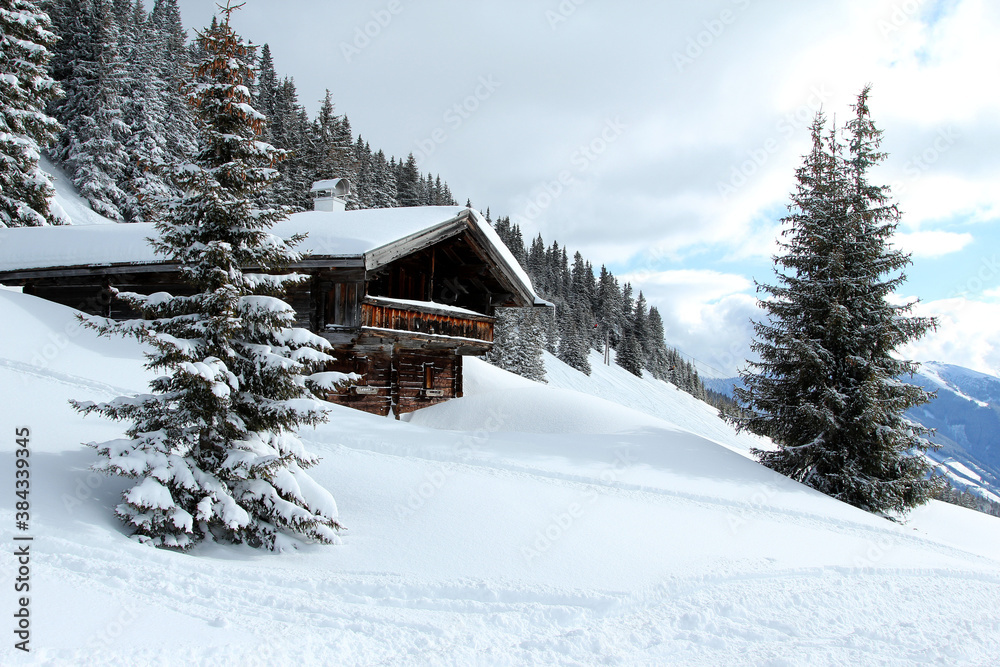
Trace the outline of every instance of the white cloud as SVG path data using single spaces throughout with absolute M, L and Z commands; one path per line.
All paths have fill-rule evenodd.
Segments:
M 752 282 L 743 276 L 704 270 L 679 270 L 654 272 L 639 272 L 619 277 L 641 287 L 649 303 L 659 309 L 665 323 L 667 342 L 695 360 L 702 371 L 712 375 L 733 376 L 746 365 L 746 360 L 755 358 L 749 347 L 755 335 L 750 321 L 759 321 L 763 315 L 752 292 Z M 901 348 L 901 355 L 921 362 L 936 361 L 963 366 L 987 373 L 1000 374 L 1000 301 L 992 302 L 953 298 L 917 303 L 914 315 L 938 318 L 938 329 Z M 987 298 L 1000 298 L 1000 287 L 984 293 Z M 901 303 L 914 299 L 894 296 L 892 302 Z
M 760 316 L 756 298 L 747 292 L 753 288 L 752 281 L 743 276 L 707 270 L 673 270 L 636 272 L 618 277 L 623 282 L 632 282 L 638 292 L 640 286 L 649 304 L 658 308 L 664 320 L 667 343 L 695 360 L 702 372 L 712 375 L 734 376 L 750 354 L 749 345 L 752 335 L 750 320 Z
M 894 245 L 918 258 L 922 257 L 933 258 L 960 251 L 974 240 L 972 234 L 941 231 L 920 231 L 908 233 L 897 233 L 894 238 Z
M 937 330 L 928 334 L 923 338 L 907 345 L 900 350 L 904 356 L 921 362 L 938 361 L 963 366 L 986 373 L 1000 375 L 1000 303 L 993 303 L 955 298 L 918 303 L 913 313 L 918 315 L 935 317 L 939 320 Z
M 641 289 L 648 300 L 655 305 L 661 303 L 686 324 L 700 324 L 704 305 L 730 295 L 743 292 L 752 287 L 752 282 L 742 275 L 722 273 L 710 270 L 668 270 L 666 271 L 636 271 L 618 277 L 621 282 L 631 282 L 637 292 Z

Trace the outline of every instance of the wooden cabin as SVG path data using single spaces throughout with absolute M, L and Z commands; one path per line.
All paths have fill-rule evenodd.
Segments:
M 297 247 L 303 257 L 288 268 L 311 278 L 286 295 L 298 315 L 298 324 L 326 337 L 333 345 L 336 360 L 327 370 L 358 373 L 363 379 L 340 393 L 324 396 L 327 400 L 382 415 L 398 415 L 463 395 L 462 357 L 487 353 L 493 342 L 494 308 L 550 306 L 536 296 L 527 276 L 487 222 L 474 210 L 455 207 L 421 207 L 345 211 L 318 201 L 316 211 L 294 214 L 271 229 L 277 236 L 308 235 Z M 157 234 L 151 223 L 0 229 L 0 283 L 23 287 L 24 292 L 87 312 L 121 319 L 136 316 L 114 296 L 116 290 L 150 294 L 161 291 L 184 295 L 192 290 L 179 280 L 178 266 L 154 254 L 147 239 Z M 313 194 L 317 200 L 343 192 L 344 184 L 322 182 Z

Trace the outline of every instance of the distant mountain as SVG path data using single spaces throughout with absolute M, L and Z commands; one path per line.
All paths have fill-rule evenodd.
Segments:
M 979 490 L 992 499 L 1000 501 L 1000 378 L 957 366 L 933 362 L 923 364 L 918 375 L 903 380 L 937 392 L 937 398 L 930 403 L 910 410 L 908 414 L 914 420 L 937 431 L 930 439 L 941 446 L 939 450 L 929 453 L 956 486 L 974 491 Z
M 701 378 L 706 389 L 712 390 L 730 397 L 734 397 L 734 386 L 741 385 L 742 381 L 739 377 L 719 378 L 713 378 L 702 376 Z
M 902 381 L 937 392 L 937 398 L 930 403 L 910 410 L 907 415 L 914 421 L 937 430 L 930 440 L 940 445 L 940 449 L 927 453 L 956 487 L 978 493 L 996 501 L 1000 501 L 1000 378 L 958 366 L 934 362 L 923 363 L 917 375 Z M 737 378 L 702 378 L 706 387 L 732 397 L 734 385 L 742 381 Z

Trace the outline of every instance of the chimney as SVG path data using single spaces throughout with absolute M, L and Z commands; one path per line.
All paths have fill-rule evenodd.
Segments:
M 337 178 L 318 181 L 314 182 L 310 190 L 311 195 L 313 199 L 315 211 L 344 211 L 346 206 L 346 199 L 350 192 L 350 184 L 348 180 L 343 178 Z

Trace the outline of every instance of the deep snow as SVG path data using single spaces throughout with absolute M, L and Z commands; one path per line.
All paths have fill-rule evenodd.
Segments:
M 67 399 L 102 400 L 145 387 L 137 343 L 102 339 L 76 325 L 72 310 L 20 294 L 0 290 L 0 384 L 4 406 L 0 454 L 0 523 L 9 629 L 0 653 L 1 664 L 240 664 L 622 664 L 991 664 L 1000 651 L 1000 520 L 937 502 L 913 512 L 905 525 L 894 524 L 833 501 L 758 466 L 743 453 L 756 441 L 732 433 L 708 407 L 666 384 L 596 364 L 589 379 L 548 358 L 549 386 L 532 383 L 471 359 L 466 365 L 467 397 L 415 413 L 401 422 L 333 406 L 329 424 L 300 432 L 307 445 L 324 459 L 311 474 L 335 494 L 344 524 L 343 544 L 275 556 L 211 543 L 184 555 L 147 548 L 127 538 L 112 512 L 124 483 L 87 472 L 96 455 L 79 443 L 116 437 L 123 427 L 72 412 Z M 32 428 L 32 654 L 13 650 L 14 427 Z M 628 409 L 601 396 L 634 404 Z

